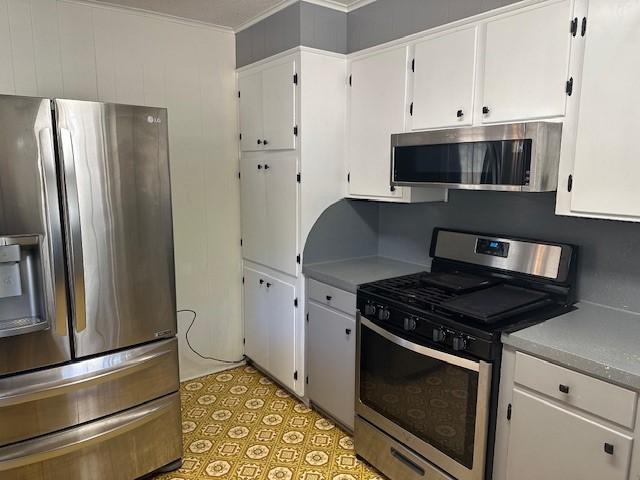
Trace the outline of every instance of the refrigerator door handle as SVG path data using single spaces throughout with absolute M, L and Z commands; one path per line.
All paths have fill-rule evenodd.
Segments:
M 73 306 L 75 330 L 80 332 L 86 329 L 85 288 L 82 243 L 82 237 L 75 165 L 71 132 L 67 129 L 60 127 L 59 134 L 65 181 L 66 215 L 65 220 L 68 237 L 67 243 L 70 256 L 70 277 L 71 295 Z
M 46 312 L 50 325 L 54 327 L 57 334 L 61 336 L 68 336 L 66 313 L 58 311 L 56 278 L 61 275 L 64 268 L 64 253 L 58 239 L 62 238 L 61 226 L 58 205 L 56 165 L 52 129 L 43 127 L 38 134 L 38 141 L 40 152 L 45 207 L 46 235 L 47 239 L 46 246 L 41 244 L 41 255 L 44 278 L 44 284 L 46 303 Z M 64 287 L 57 286 L 62 289 L 62 295 L 64 295 Z

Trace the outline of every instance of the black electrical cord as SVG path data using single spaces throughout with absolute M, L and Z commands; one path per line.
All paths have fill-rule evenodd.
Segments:
M 186 342 L 190 350 L 195 354 L 201 358 L 207 360 L 212 360 L 217 361 L 223 363 L 232 364 L 236 364 L 241 362 L 245 360 L 246 356 L 244 354 L 240 360 L 233 361 L 220 359 L 213 357 L 204 356 L 192 347 L 189 338 L 189 333 L 195 322 L 197 318 L 197 312 L 193 310 L 188 309 L 177 310 L 177 314 L 187 312 L 193 314 L 193 317 L 185 335 Z

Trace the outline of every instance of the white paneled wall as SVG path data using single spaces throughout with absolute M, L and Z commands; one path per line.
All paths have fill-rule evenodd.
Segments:
M 235 84 L 235 39 L 231 32 L 153 15 L 67 0 L 0 0 L 0 93 L 72 98 L 168 107 L 172 175 L 178 307 L 196 310 L 199 317 L 190 333 L 191 344 L 204 355 L 237 360 L 242 354 L 241 290 L 239 205 Z M 220 364 L 199 359 L 187 349 L 183 338 L 192 316 L 185 312 L 178 317 L 181 352 L 181 376 L 186 379 L 213 371 Z

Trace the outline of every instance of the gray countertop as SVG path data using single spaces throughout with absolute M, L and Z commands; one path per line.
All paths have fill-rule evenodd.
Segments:
M 410 274 L 426 270 L 427 266 L 398 261 L 384 257 L 374 256 L 330 262 L 309 264 L 305 264 L 302 271 L 308 277 L 333 286 L 340 289 L 355 293 L 359 285 L 383 279 Z
M 640 391 L 640 314 L 630 312 L 581 301 L 576 310 L 523 330 L 502 336 L 503 343 L 511 346 L 517 350 L 529 353 L 596 377 Z

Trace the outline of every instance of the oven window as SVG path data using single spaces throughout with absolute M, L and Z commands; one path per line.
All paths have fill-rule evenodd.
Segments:
M 363 325 L 361 329 L 360 388 L 360 399 L 364 404 L 471 470 L 473 466 L 474 443 L 479 374 L 414 352 L 389 341 Z
M 531 155 L 531 140 L 489 141 L 454 144 L 407 146 L 394 148 L 394 180 L 400 182 L 444 183 L 455 184 L 504 185 L 523 186 L 529 183 Z

